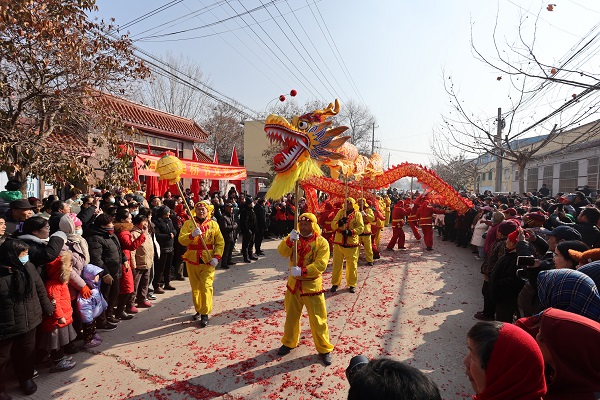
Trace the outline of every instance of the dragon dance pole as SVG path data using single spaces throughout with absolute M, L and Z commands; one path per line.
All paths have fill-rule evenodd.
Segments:
M 199 226 L 192 213 L 188 203 L 182 190 L 180 181 L 179 180 L 176 184 L 176 185 L 183 199 L 183 203 L 185 204 L 186 209 L 192 220 L 197 228 L 199 228 Z M 208 250 L 208 248 L 205 242 L 203 237 L 203 233 L 201 233 L 199 237 L 201 241 L 204 248 Z M 202 251 L 200 251 L 200 257 L 204 263 L 204 259 L 202 257 Z
M 294 198 L 295 196 L 295 229 L 298 233 L 299 231 L 299 180 L 296 180 L 295 187 Z M 293 253 L 294 266 L 298 266 L 298 240 L 297 240 L 295 241 L 294 242 L 294 255 Z
M 363 201 L 361 201 L 361 213 L 364 209 L 364 184 L 361 179 L 361 198 L 363 198 Z
M 410 198 L 412 202 L 413 196 L 412 190 L 413 188 L 413 177 L 411 177 L 410 190 Z

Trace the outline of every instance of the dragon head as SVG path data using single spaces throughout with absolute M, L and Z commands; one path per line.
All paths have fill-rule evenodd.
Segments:
M 299 116 L 294 116 L 290 122 L 284 117 L 272 114 L 267 117 L 264 129 L 268 139 L 272 142 L 281 144 L 285 147 L 274 158 L 274 169 L 277 174 L 289 171 L 296 167 L 297 163 L 305 161 L 309 158 L 322 162 L 328 159 L 335 159 L 342 156 L 332 151 L 345 143 L 349 137 L 340 137 L 338 136 L 349 128 L 343 126 L 330 129 L 332 122 L 327 119 L 337 114 L 340 107 L 337 98 L 334 103 L 330 103 L 327 108 L 315 111 Z

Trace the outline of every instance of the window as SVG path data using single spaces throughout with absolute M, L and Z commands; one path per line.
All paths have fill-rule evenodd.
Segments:
M 488 173 L 488 180 L 490 180 L 490 182 L 493 178 L 493 172 L 491 169 Z
M 543 177 L 542 182 L 548 186 L 546 187 L 552 191 L 553 183 L 553 166 L 551 165 L 549 166 L 544 166 L 543 169 Z
M 526 191 L 529 192 L 536 192 L 538 188 L 538 169 L 536 166 L 535 168 L 531 168 L 527 169 L 527 176 Z
M 514 181 L 518 181 L 519 179 L 519 170 L 515 170 L 514 179 Z
M 567 193 L 571 192 L 576 191 L 577 187 L 578 175 L 578 161 L 560 163 L 559 187 L 559 191 Z
M 599 165 L 600 157 L 594 157 L 589 159 L 588 160 L 588 173 L 587 171 L 588 178 L 587 185 L 592 189 L 598 189 L 599 179 Z

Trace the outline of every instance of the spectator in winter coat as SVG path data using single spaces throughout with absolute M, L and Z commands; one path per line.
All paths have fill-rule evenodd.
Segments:
M 132 315 L 138 312 L 136 307 L 132 306 L 125 310 L 127 304 L 131 304 L 135 292 L 134 281 L 131 264 L 131 251 L 135 250 L 143 244 L 146 239 L 146 232 L 135 239 L 132 238 L 131 231 L 133 227 L 131 216 L 127 207 L 118 207 L 115 225 L 115 231 L 125 258 L 122 268 L 122 277 L 120 281 L 119 296 L 115 315 L 117 319 L 126 320 L 132 319 Z
M 150 281 L 150 273 L 154 260 L 154 241 L 149 232 L 149 223 L 148 218 L 144 215 L 135 215 L 132 220 L 134 226 L 131 232 L 131 239 L 135 241 L 144 234 L 147 238 L 138 248 L 131 252 L 130 258 L 134 281 L 134 296 L 130 297 L 127 305 L 127 309 L 132 309 L 135 300 L 138 308 L 148 308 L 153 305 L 147 299 L 148 289 Z
M 165 290 L 176 290 L 170 283 L 170 271 L 174 254 L 174 239 L 177 233 L 170 218 L 171 210 L 166 206 L 162 205 L 156 209 L 154 216 L 152 220 L 155 226 L 155 233 L 157 241 L 160 247 L 160 256 L 155 261 L 155 274 L 152 284 L 154 289 L 154 293 L 159 294 L 163 294 Z M 165 284 L 161 288 L 161 283 Z
M 82 295 L 78 296 L 76 310 L 79 318 L 82 322 L 82 327 L 84 339 L 84 343 L 83 347 L 87 349 L 99 346 L 102 342 L 102 338 L 96 333 L 96 319 L 104 313 L 108 306 L 106 301 L 100 291 L 101 280 L 100 276 L 103 272 L 103 269 L 92 264 L 86 264 L 83 269 L 82 273 L 82 277 L 90 290 L 90 295 L 86 297 Z
M 106 214 L 100 214 L 96 218 L 86 237 L 89 246 L 90 262 L 99 267 L 103 268 L 101 291 L 108 303 L 108 307 L 105 313 L 98 318 L 98 329 L 112 330 L 116 328 L 116 324 L 120 321 L 114 317 L 114 309 L 117 305 L 120 286 L 120 280 L 122 273 L 122 266 L 126 259 L 121 248 L 118 238 L 114 233 L 114 226 L 112 218 Z
M 516 245 L 518 241 L 519 230 L 516 230 L 508 235 L 505 244 L 505 254 L 496 262 L 490 280 L 490 295 L 495 304 L 495 320 L 512 323 L 513 321 L 513 316 L 517 310 L 517 298 L 525 282 L 519 278 L 516 273 L 517 269 L 517 260 Z
M 257 228 L 256 217 L 254 210 L 254 202 L 252 197 L 247 196 L 240 210 L 240 220 L 239 224 L 242 235 L 242 254 L 245 262 L 249 263 L 253 260 L 259 260 L 252 252 L 254 244 L 255 234 Z
M 6 230 L 5 235 L 8 236 L 18 231 L 20 234 L 22 223 L 33 216 L 33 212 L 32 210 L 34 207 L 25 199 L 13 200 L 15 201 L 10 202 L 10 212 L 6 216 Z
M 561 217 L 564 217 L 565 212 L 560 210 L 555 211 L 550 217 L 549 221 L 552 227 L 557 227 L 563 225 L 571 226 L 581 234 L 583 242 L 590 247 L 600 247 L 600 231 L 597 227 L 598 222 L 600 219 L 600 210 L 594 207 L 585 207 L 580 213 L 577 218 L 577 223 L 569 223 L 561 221 Z
M 10 358 L 13 362 L 13 368 L 24 394 L 31 395 L 37 390 L 37 386 L 33 381 L 34 367 L 35 333 L 42 320 L 42 315 L 52 315 L 54 308 L 47 296 L 44 284 L 34 267 L 28 260 L 28 246 L 21 240 L 9 240 L 0 245 L 0 394 L 6 398 L 5 385 L 8 375 L 4 370 Z
M 59 230 L 59 222 L 63 215 L 70 213 L 71 209 L 70 208 L 70 204 L 59 200 L 58 200 L 51 204 L 52 213 L 48 221 L 50 228 L 50 235 Z
M 221 259 L 221 268 L 228 269 L 230 265 L 234 265 L 235 263 L 232 259 L 232 253 L 235 242 L 235 232 L 238 227 L 233 215 L 233 204 L 228 202 L 224 205 L 220 220 L 219 221 L 219 227 L 223 237 L 225 245 L 222 258 Z
M 54 260 L 58 257 L 66 242 L 67 236 L 62 232 L 55 232 L 51 237 L 49 234 L 49 226 L 48 221 L 40 217 L 32 217 L 24 222 L 22 228 L 22 234 L 18 237 L 29 246 L 29 258 L 31 262 L 35 267 L 40 275 L 44 278 L 45 272 L 45 264 Z

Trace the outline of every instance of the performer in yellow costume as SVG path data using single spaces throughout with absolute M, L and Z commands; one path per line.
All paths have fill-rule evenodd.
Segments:
M 371 266 L 373 265 L 374 255 L 372 245 L 372 237 L 371 239 L 372 231 L 371 225 L 375 220 L 375 216 L 373 211 L 367 203 L 367 201 L 363 198 L 358 199 L 358 204 L 363 220 L 364 228 L 363 232 L 359 235 L 359 239 L 362 244 L 364 248 L 364 252 L 367 265 Z
M 341 283 L 342 277 L 342 270 L 343 260 L 346 259 L 346 282 L 351 293 L 355 293 L 355 289 L 358 279 L 357 265 L 358 261 L 360 241 L 359 243 L 359 236 L 364 230 L 364 226 L 363 219 L 356 202 L 353 198 L 349 197 L 346 200 L 346 207 L 341 209 L 336 215 L 332 223 L 332 227 L 335 231 L 333 255 L 332 286 L 330 291 L 335 292 Z
M 279 244 L 278 249 L 279 254 L 290 259 L 290 275 L 287 282 L 287 289 L 284 300 L 286 316 L 282 345 L 278 351 L 278 355 L 285 355 L 298 345 L 300 337 L 300 322 L 303 306 L 307 309 L 312 336 L 316 348 L 325 365 L 331 365 L 331 353 L 334 347 L 330 342 L 329 337 L 326 306 L 322 284 L 322 274 L 326 269 L 329 258 L 329 242 L 323 238 L 315 215 L 311 213 L 305 213 L 299 216 L 298 231 L 294 230 Z M 294 265 L 294 241 L 298 241 L 298 263 Z
M 224 240 L 219 228 L 218 223 L 210 219 L 212 205 L 205 201 L 195 203 L 195 217 L 185 222 L 180 231 L 178 239 L 183 246 L 187 246 L 187 251 L 182 255 L 186 264 L 194 305 L 196 312 L 192 320 L 200 320 L 200 327 L 205 328 L 208 324 L 208 315 L 212 311 L 213 299 L 213 285 L 215 269 L 223 253 L 224 247 Z

